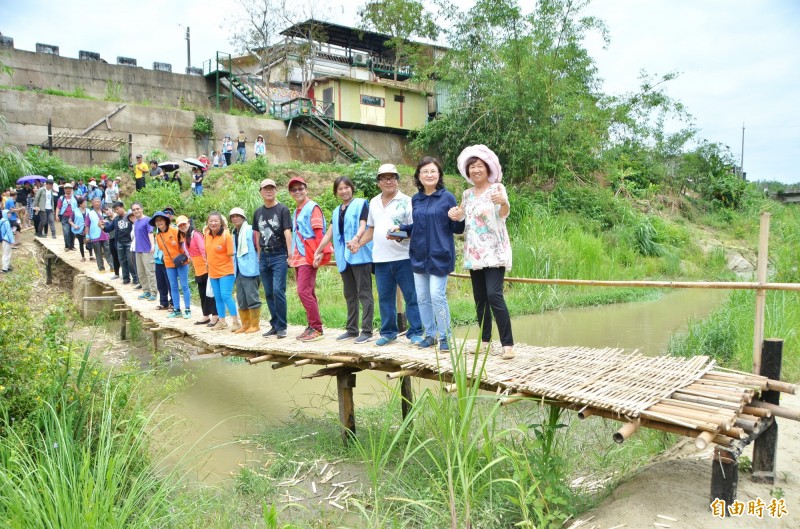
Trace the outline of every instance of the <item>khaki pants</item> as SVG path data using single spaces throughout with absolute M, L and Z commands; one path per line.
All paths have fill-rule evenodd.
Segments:
M 136 263 L 136 267 L 140 283 L 142 286 L 144 292 L 157 293 L 154 259 L 152 253 L 135 252 Z
M 5 241 L 1 241 L 2 251 L 2 256 L 1 258 L 2 270 L 9 270 L 12 254 L 12 244 Z

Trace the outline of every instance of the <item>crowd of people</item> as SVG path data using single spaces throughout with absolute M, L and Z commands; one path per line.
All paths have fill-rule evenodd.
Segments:
M 54 222 L 61 222 L 66 251 L 74 251 L 77 240 L 83 261 L 85 244 L 101 273 L 113 271 L 113 278 L 142 291 L 139 299 L 157 302 L 155 309 L 168 311 L 168 317 L 192 319 L 188 268 L 193 268 L 203 315 L 194 324 L 241 333 L 260 333 L 262 286 L 270 317 L 264 337 L 287 337 L 287 277 L 289 268 L 295 268 L 297 295 L 305 310 L 307 327 L 296 339 L 309 342 L 322 339 L 324 331 L 315 289 L 318 269 L 334 257 L 342 282 L 347 312 L 346 331 L 335 339 L 365 343 L 373 338 L 374 305 L 372 279 L 375 275 L 381 324 L 374 345 L 381 347 L 398 340 L 396 291 L 400 290 L 404 299 L 408 325 L 406 337 L 413 346 L 448 351 L 453 344 L 446 288 L 449 274 L 455 270 L 456 254 L 454 235 L 464 234 L 463 265 L 470 273 L 483 351 L 491 347 L 493 320 L 497 323 L 504 360 L 514 357 L 511 323 L 503 292 L 503 280 L 513 261 L 505 222 L 510 210 L 498 156 L 483 144 L 465 148 L 456 161 L 460 174 L 471 184 L 459 201 L 445 187 L 442 165 L 436 158 L 426 157 L 419 162 L 412 178 L 418 192 L 411 198 L 399 190 L 400 175 L 394 164 L 382 164 L 375 175 L 381 193 L 370 200 L 355 198 L 356 187 L 350 178 L 341 175 L 333 182 L 333 192 L 341 202 L 328 220 L 310 195 L 304 178 L 292 177 L 286 185 L 294 202 L 291 209 L 277 200 L 277 182 L 268 178 L 261 181 L 260 192 L 263 203 L 250 217 L 238 206 L 226 214 L 210 212 L 202 229 L 169 206 L 146 216 L 142 203 L 135 202 L 127 210 L 117 195 L 97 193 L 94 181 L 79 195 L 73 182 L 64 183 L 61 197 L 50 178 L 33 196 L 37 236 L 46 237 L 48 227 L 55 238 Z M 18 211 L 14 198 L 6 200 L 0 230 L 3 246 L 3 272 L 6 268 L 6 245 L 14 244 L 9 205 Z

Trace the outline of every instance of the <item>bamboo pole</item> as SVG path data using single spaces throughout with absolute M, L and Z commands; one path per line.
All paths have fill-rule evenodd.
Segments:
M 761 368 L 761 351 L 764 335 L 764 316 L 766 295 L 766 291 L 762 288 L 756 290 L 755 322 L 754 327 L 753 350 L 753 373 L 760 374 Z M 759 283 L 765 283 L 767 279 L 768 248 L 770 217 L 770 213 L 766 212 L 762 212 L 760 220 L 759 244 L 757 262 L 757 276 L 756 278 Z
M 755 401 L 751 402 L 751 406 L 769 410 L 774 417 L 780 417 L 796 421 L 800 421 L 800 411 L 790 409 L 777 405 L 757 400 Z
M 706 448 L 709 443 L 713 442 L 715 434 L 711 432 L 702 432 L 695 440 L 695 446 L 698 450 L 702 450 Z
M 641 424 L 640 420 L 627 423 L 621 428 L 613 434 L 612 438 L 616 443 L 621 444 L 640 428 Z
M 550 285 L 583 286 L 624 288 L 667 288 L 690 289 L 694 288 L 703 289 L 754 290 L 775 290 L 800 291 L 800 284 L 796 283 L 723 282 L 692 282 L 670 281 L 624 281 L 620 280 L 610 281 L 569 279 L 523 278 L 506 277 L 503 281 L 515 283 Z M 450 274 L 451 277 L 462 279 L 469 279 L 470 275 L 462 274 Z
M 409 376 L 417 374 L 417 371 L 412 369 L 405 369 L 407 370 L 402 370 L 394 372 L 389 373 L 388 372 L 386 376 L 388 380 L 391 380 L 405 376 Z
M 249 359 L 248 361 L 251 365 L 255 365 L 262 362 L 269 361 L 270 361 L 276 358 L 275 357 L 271 355 L 262 355 L 255 358 Z

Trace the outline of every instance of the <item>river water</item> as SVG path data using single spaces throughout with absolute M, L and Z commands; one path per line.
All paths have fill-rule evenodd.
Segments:
M 239 437 L 258 432 L 271 425 L 290 420 L 293 413 L 319 414 L 322 410 L 337 411 L 336 388 L 329 376 L 304 381 L 301 376 L 315 371 L 319 367 L 287 368 L 273 371 L 268 362 L 253 366 L 226 358 L 211 358 L 204 360 L 187 362 L 175 369 L 175 374 L 189 374 L 191 381 L 165 409 L 177 419 L 176 429 L 184 446 L 180 452 L 190 449 L 196 454 L 213 447 L 202 459 L 206 462 L 196 468 L 192 478 L 208 483 L 224 481 L 258 458 L 249 447 L 235 442 Z M 617 347 L 653 355 L 664 354 L 672 334 L 685 330 L 690 319 L 701 319 L 726 299 L 727 291 L 688 289 L 673 292 L 653 301 L 563 310 L 521 317 L 513 321 L 515 342 L 549 346 Z M 359 373 L 355 391 L 356 415 L 359 406 L 374 404 L 387 400 L 385 373 L 380 372 Z M 477 328 L 465 328 L 457 330 L 457 335 L 475 337 Z M 429 383 L 415 379 L 417 385 Z

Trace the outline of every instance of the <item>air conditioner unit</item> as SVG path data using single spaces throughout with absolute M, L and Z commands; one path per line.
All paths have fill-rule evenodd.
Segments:
M 367 56 L 363 54 L 355 54 L 354 57 L 354 63 L 359 64 L 366 64 L 367 60 Z

